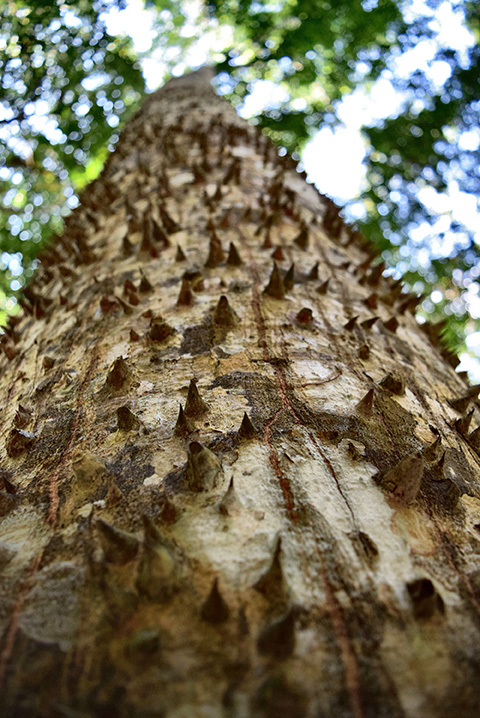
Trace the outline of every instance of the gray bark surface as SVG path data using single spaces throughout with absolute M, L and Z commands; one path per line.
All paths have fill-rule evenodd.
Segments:
M 271 144 L 210 89 L 207 70 L 174 80 L 150 97 L 125 130 L 101 177 L 89 187 L 58 241 L 47 251 L 23 303 L 24 317 L 12 320 L 2 340 L 0 495 L 0 714 L 5 717 L 234 718 L 472 718 L 479 715 L 480 521 L 478 388 L 469 388 L 451 366 L 456 362 L 440 347 L 438 327 L 420 328 L 413 315 L 417 299 L 402 292 L 357 233 L 344 226 L 333 203 L 320 195 Z

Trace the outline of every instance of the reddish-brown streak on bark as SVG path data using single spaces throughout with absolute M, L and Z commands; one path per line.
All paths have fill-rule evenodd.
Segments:
M 353 718 L 364 718 L 364 712 L 361 699 L 360 680 L 359 681 L 357 659 L 349 638 L 341 606 L 338 602 L 332 589 L 324 562 L 323 556 L 317 546 L 321 567 L 322 580 L 324 585 L 327 608 L 329 612 L 340 649 L 345 672 L 345 679 L 348 691 Z
M 83 406 L 83 393 L 86 386 L 90 381 L 95 367 L 98 360 L 98 352 L 97 347 L 94 347 L 91 359 L 84 378 L 78 390 L 78 396 L 75 414 L 68 444 L 59 457 L 58 467 L 51 475 L 49 483 L 49 509 L 47 520 L 54 528 L 56 521 L 59 502 L 58 489 L 58 479 L 63 468 L 67 457 L 75 440 L 80 418 L 80 414 Z
M 270 463 L 279 481 L 283 496 L 285 508 L 291 521 L 296 524 L 298 520 L 297 512 L 294 507 L 294 500 L 289 481 L 285 476 L 281 469 L 277 453 L 271 441 L 271 426 L 275 420 L 279 412 L 274 417 L 265 427 L 264 434 L 264 440 L 269 449 L 269 457 Z M 269 361 L 270 357 L 265 336 L 265 324 L 260 304 L 260 297 L 258 288 L 259 282 L 258 272 L 253 261 L 250 249 L 243 234 L 239 231 L 242 243 L 246 246 L 250 262 L 250 268 L 253 279 L 252 292 L 252 305 L 258 337 L 258 344 L 262 349 L 264 361 Z
M 27 576 L 21 585 L 5 636 L 5 640 L 3 649 L 0 655 L 0 690 L 3 688 L 5 673 L 8 661 L 12 652 L 18 627 L 19 615 L 27 592 L 30 587 L 33 578 L 40 563 L 43 553 L 43 548 L 37 555 L 28 570 Z
M 363 718 L 364 714 L 361 703 L 357 662 L 355 654 L 350 643 L 341 608 L 333 595 L 321 554 L 322 576 L 325 587 L 325 591 L 328 609 L 330 614 L 342 655 L 347 685 L 354 718 Z M 267 346 L 265 338 L 265 326 L 260 307 L 260 302 L 258 290 L 258 275 L 255 267 L 251 261 L 251 269 L 254 280 L 252 291 L 253 296 L 252 304 L 259 336 L 259 344 L 263 350 L 265 360 L 269 359 Z M 268 441 L 269 437 L 270 425 L 265 432 L 265 440 L 270 450 L 270 461 L 280 481 L 287 509 L 294 523 L 295 519 L 288 504 L 288 497 L 291 493 L 289 484 L 283 486 L 281 470 L 278 464 L 278 457 Z M 287 384 L 282 367 L 274 366 L 282 401 L 282 405 L 288 408 L 297 421 L 303 424 L 289 401 L 287 390 Z M 288 493 L 284 492 L 288 486 Z M 353 513 L 349 505 L 349 507 L 353 518 Z
M 290 519 L 295 525 L 298 520 L 297 513 L 294 508 L 294 502 L 290 484 L 281 469 L 277 453 L 275 448 L 271 442 L 271 427 L 281 409 L 265 427 L 264 434 L 264 439 L 269 449 L 269 459 L 273 469 L 279 481 L 284 499 L 284 504 Z M 254 285 L 252 303 L 255 315 L 257 330 L 259 334 L 259 343 L 263 350 L 265 361 L 269 359 L 268 349 L 265 338 L 265 329 L 263 317 L 261 313 L 259 297 L 257 288 Z M 282 411 L 284 409 L 282 400 Z
M 277 411 L 275 415 L 266 425 L 264 431 L 264 440 L 269 449 L 269 459 L 273 469 L 278 479 L 283 493 L 285 506 L 289 516 L 293 523 L 296 524 L 298 520 L 297 512 L 295 511 L 293 497 L 289 483 L 281 469 L 277 453 L 271 442 L 271 427 L 283 409 L 283 407 Z
M 274 417 L 265 427 L 264 436 L 264 440 L 268 447 L 270 463 L 278 479 L 283 494 L 283 498 L 288 515 L 292 522 L 296 524 L 298 520 L 297 512 L 295 511 L 292 491 L 290 483 L 282 471 L 276 450 L 271 441 L 271 427 L 279 412 Z M 255 321 L 259 338 L 258 342 L 263 351 L 263 356 L 266 362 L 270 359 L 267 344 L 265 337 L 265 324 L 260 306 L 260 299 L 257 286 L 255 284 L 252 288 L 252 306 L 255 317 Z
M 332 592 L 322 555 L 317 547 L 320 557 L 322 568 L 322 576 L 325 587 L 327 605 L 332 621 L 342 656 L 345 672 L 346 681 L 354 718 L 365 718 L 361 703 L 357 661 L 349 639 L 341 608 Z M 269 360 L 268 349 L 265 337 L 265 325 L 260 306 L 260 300 L 258 288 L 259 278 L 248 244 L 243 234 L 238 232 L 249 254 L 251 272 L 253 277 L 252 296 L 252 305 L 259 337 L 259 344 L 262 348 L 265 360 Z M 277 365 L 274 367 L 283 407 L 287 408 L 302 426 L 303 423 L 295 411 L 288 397 L 287 382 L 282 367 Z M 265 440 L 270 450 L 270 462 L 280 480 L 281 470 L 278 464 L 278 458 L 268 441 L 270 428 L 270 424 L 265 432 Z M 286 486 L 280 481 L 287 509 L 288 510 L 288 498 L 291 493 L 288 481 Z M 354 520 L 353 511 L 340 490 Z M 289 515 L 294 523 L 296 522 L 291 510 L 289 510 Z M 333 470 L 328 461 L 327 466 Z M 340 491 L 338 480 L 337 485 Z
M 265 335 L 265 324 L 260 305 L 260 299 L 258 289 L 258 283 L 259 279 L 255 267 L 251 266 L 252 274 L 254 274 L 254 284 L 252 288 L 252 308 L 254 313 L 257 332 L 259 337 L 258 342 L 259 346 L 262 348 L 264 360 L 269 362 L 270 358 Z
M 265 335 L 265 325 L 260 305 L 260 299 L 258 289 L 259 280 L 257 271 L 249 252 L 251 272 L 254 280 L 252 288 L 252 304 L 259 337 L 259 344 L 262 348 L 265 361 L 270 360 Z M 278 457 L 269 441 L 270 433 L 270 425 L 265 430 L 265 440 L 270 450 L 270 461 L 279 479 L 284 496 L 286 507 L 290 514 L 293 509 L 293 500 L 289 483 L 281 471 L 279 464 Z M 288 386 L 283 368 L 277 365 L 274 368 L 279 388 L 283 406 L 289 410 L 299 424 L 304 424 L 294 409 L 288 397 Z M 356 523 L 354 513 L 340 486 L 338 479 L 330 462 L 321 450 L 314 437 L 309 430 L 309 436 L 321 457 L 326 464 L 350 513 L 354 524 Z M 244 237 L 241 233 L 241 238 L 246 243 Z M 296 521 L 293 515 L 292 520 Z

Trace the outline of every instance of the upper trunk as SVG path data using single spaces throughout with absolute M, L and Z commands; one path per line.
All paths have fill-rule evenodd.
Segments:
M 478 433 L 467 434 L 478 422 L 476 400 L 431 342 L 438 344 L 436 332 L 422 333 L 412 314 L 416 298 L 403 295 L 355 233 L 342 225 L 336 206 L 316 192 L 254 127 L 250 127 L 210 89 L 203 71 L 172 81 L 152 96 L 128 126 L 106 168 L 67 223 L 66 232 L 44 256 L 32 287 L 26 292 L 25 317 L 7 329 L 1 397 L 3 438 L 0 538 L 3 716 L 285 717 L 478 716 L 479 564 Z

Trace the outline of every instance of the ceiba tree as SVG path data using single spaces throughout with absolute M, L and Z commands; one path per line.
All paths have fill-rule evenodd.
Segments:
M 480 529 L 478 387 L 468 387 L 439 343 L 439 326 L 420 328 L 413 315 L 418 298 L 403 293 L 356 231 L 344 225 L 335 206 L 306 182 L 293 163 L 210 89 L 207 69 L 171 81 L 151 96 L 125 129 L 114 154 L 67 221 L 64 234 L 42 254 L 36 277 L 25 293 L 22 318 L 12 318 L 3 338 L 0 552 L 2 716 L 258 717 L 477 716 L 479 709 Z

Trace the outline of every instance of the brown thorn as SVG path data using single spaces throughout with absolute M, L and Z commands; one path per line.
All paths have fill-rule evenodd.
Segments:
M 177 436 L 186 437 L 194 430 L 187 418 L 183 409 L 182 405 L 180 403 L 179 408 L 179 412 L 176 423 L 174 429 L 174 434 Z
M 370 416 L 373 412 L 375 397 L 375 391 L 372 387 L 363 398 L 356 404 L 355 409 L 355 413 L 361 414 L 365 416 Z
M 123 357 L 119 356 L 114 362 L 107 376 L 106 382 L 106 386 L 113 389 L 121 389 L 131 377 L 131 373 Z
M 396 395 L 401 396 L 405 395 L 405 383 L 402 377 L 389 373 L 384 376 L 379 385 L 382 389 L 386 390 Z
M 286 292 L 290 292 L 293 288 L 294 284 L 295 266 L 292 262 L 290 267 L 287 271 L 283 279 L 284 287 Z
M 221 295 L 214 312 L 213 319 L 214 324 L 228 328 L 234 327 L 238 320 L 237 316 L 230 306 L 226 295 Z
M 284 283 L 277 265 L 274 261 L 272 272 L 268 283 L 264 290 L 264 293 L 268 294 L 268 295 L 277 299 L 284 299 L 285 295 L 285 288 Z
M 179 244 L 177 244 L 177 248 L 175 257 L 175 261 L 178 262 L 184 261 L 186 260 L 186 256 L 184 252 Z
M 246 412 L 245 412 L 242 420 L 241 425 L 238 431 L 238 436 L 243 439 L 252 439 L 257 437 L 257 432 L 250 418 Z
M 230 242 L 228 255 L 227 260 L 227 265 L 232 266 L 241 266 L 243 262 L 234 243 Z
M 209 249 L 209 253 L 206 261 L 205 266 L 209 268 L 215 268 L 220 264 L 225 261 L 225 256 L 222 247 L 221 243 L 216 234 L 212 234 L 210 240 Z
M 177 306 L 192 306 L 195 300 L 190 286 L 190 282 L 184 276 L 181 286 L 177 300 Z
M 316 291 L 318 294 L 325 295 L 327 292 L 330 280 L 330 278 L 328 278 L 317 287 Z
M 318 274 L 319 264 L 318 262 L 314 264 L 314 265 L 309 272 L 307 276 L 308 281 L 309 280 L 318 280 Z
M 347 331 L 352 331 L 357 325 L 358 316 L 354 316 L 344 325 L 344 329 L 349 330 Z
M 197 417 L 208 411 L 209 407 L 203 400 L 200 395 L 196 384 L 196 380 L 192 379 L 190 382 L 185 407 L 185 413 L 187 417 Z

